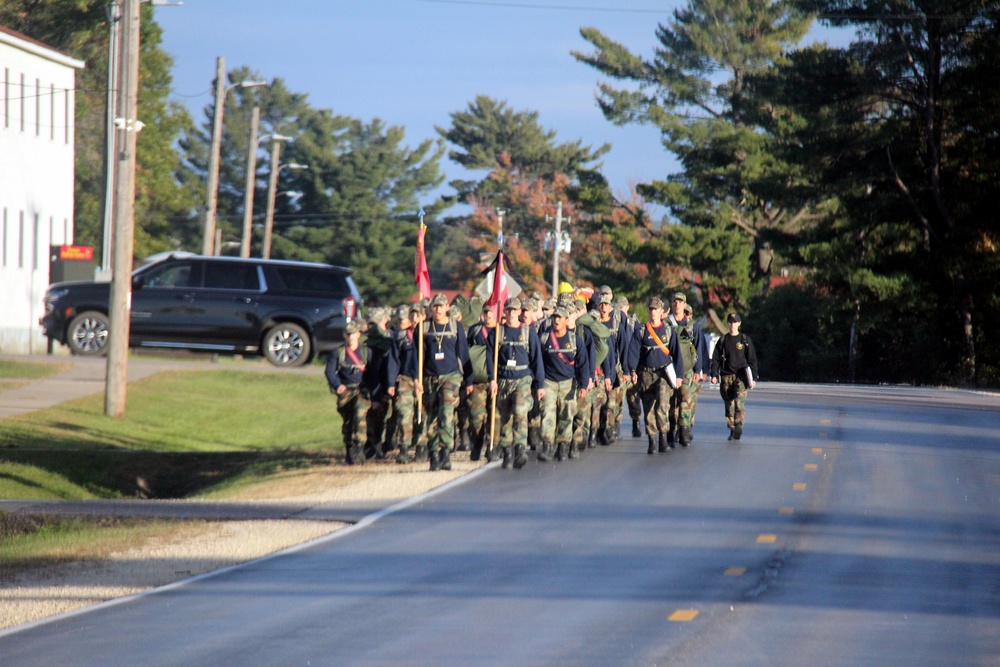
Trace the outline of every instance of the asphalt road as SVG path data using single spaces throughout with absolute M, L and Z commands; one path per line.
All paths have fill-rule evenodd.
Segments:
M 751 391 L 747 429 L 741 444 L 726 443 L 718 394 L 705 385 L 692 448 L 650 457 L 639 439 L 589 451 L 579 461 L 530 465 L 520 472 L 492 468 L 459 485 L 310 546 L 128 600 L 0 634 L 2 665 L 726 665 L 1000 665 L 1000 398 L 967 392 L 897 388 L 849 388 L 771 384 Z

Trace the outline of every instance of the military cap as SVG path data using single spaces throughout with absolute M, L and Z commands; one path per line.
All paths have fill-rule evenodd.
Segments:
M 655 308 L 662 309 L 664 308 L 664 304 L 662 298 L 658 296 L 652 296 L 647 301 L 647 308 L 651 309 Z
M 615 307 L 619 308 L 630 305 L 627 298 L 623 296 L 618 296 L 620 297 L 616 297 L 612 303 Z
M 611 304 L 613 300 L 611 293 L 601 293 L 598 298 L 598 304 Z
M 613 292 L 610 286 L 606 285 L 601 285 L 598 291 L 599 294 L 613 294 Z
M 524 309 L 530 311 L 534 311 L 538 310 L 540 301 L 534 297 L 530 297 L 524 301 L 523 306 Z
M 556 301 L 556 306 L 567 306 L 572 304 L 575 298 L 572 292 L 565 292 L 560 294 Z
M 693 314 L 693 310 L 691 306 L 685 302 L 684 311 L 687 314 Z
M 345 337 L 351 334 L 360 333 L 361 327 L 358 321 L 352 320 L 345 325 L 344 332 Z
M 672 301 L 681 301 L 685 303 L 687 302 L 687 298 L 685 293 L 681 292 L 675 292 L 672 297 Z
M 736 323 L 741 322 L 741 316 L 737 313 L 730 313 L 727 318 L 727 323 Z
M 558 298 L 549 298 L 544 301 L 543 305 L 543 309 L 552 310 L 556 308 L 558 304 Z
M 395 313 L 398 320 L 409 319 L 410 312 L 413 310 L 410 306 L 402 305 L 397 308 Z
M 543 301 L 544 298 L 540 292 L 536 290 L 531 293 L 530 298 L 530 299 L 534 299 L 535 301 L 539 302 Z
M 520 300 L 515 297 L 511 297 L 513 298 L 508 298 L 504 305 L 504 310 L 518 310 L 522 309 L 522 305 Z
M 443 305 L 448 306 L 448 300 L 446 296 L 442 293 L 438 293 L 431 299 L 430 304 L 432 306 Z
M 552 314 L 553 317 L 570 318 L 570 312 L 569 308 L 565 307 L 556 307 Z

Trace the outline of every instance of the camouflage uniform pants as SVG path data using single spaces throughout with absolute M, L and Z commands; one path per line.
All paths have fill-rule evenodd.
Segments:
M 387 449 L 386 425 L 391 399 L 384 393 L 380 402 L 373 402 L 369 410 L 367 421 L 367 435 L 366 456 L 372 457 L 378 455 L 384 454 Z
M 363 451 L 367 435 L 367 417 L 371 404 L 370 398 L 357 387 L 349 387 L 341 394 L 337 394 L 337 409 L 342 419 L 342 440 L 349 461 L 352 457 L 351 449 L 354 448 L 359 453 Z
M 632 420 L 638 420 L 642 417 L 641 389 L 638 382 L 633 384 L 629 379 L 625 393 L 629 414 Z
M 414 429 L 416 414 L 417 393 L 415 387 L 415 379 L 402 375 L 398 377 L 395 397 L 393 403 L 393 435 L 392 442 L 395 447 L 408 449 L 414 445 Z
M 737 375 L 720 375 L 720 392 L 724 402 L 727 426 L 731 429 L 738 425 L 743 426 L 745 413 L 745 402 L 749 391 L 745 382 Z
M 427 421 L 426 428 L 428 447 L 431 452 L 440 449 L 453 450 L 453 438 L 455 430 L 455 415 L 462 383 L 462 375 L 457 373 L 441 376 L 428 376 L 424 378 L 424 395 L 423 400 Z
M 694 373 L 691 371 L 686 373 L 681 387 L 673 390 L 670 399 L 669 432 L 676 432 L 678 427 L 693 428 L 695 410 L 700 389 L 700 383 L 694 379 Z
M 533 401 L 531 386 L 532 380 L 531 376 L 517 379 L 499 379 L 497 402 L 498 424 L 500 432 L 500 441 L 502 446 L 527 446 L 528 415 Z
M 660 433 L 666 433 L 669 428 L 669 402 L 672 391 L 665 373 L 660 371 L 641 369 L 638 374 L 638 378 L 641 389 L 641 397 L 646 427 L 646 432 L 649 437 L 658 437 Z
M 614 419 L 609 419 L 609 423 L 618 424 L 621 419 L 622 411 L 627 387 L 624 373 L 619 370 L 617 376 L 617 386 L 613 387 L 612 391 L 608 393 L 608 406 Z
M 545 380 L 545 395 L 542 401 L 542 442 L 547 444 L 568 445 L 572 440 L 574 419 L 577 409 L 576 397 L 577 389 L 575 380 L 571 379 L 558 382 L 551 380 Z
M 529 443 L 533 449 L 537 446 L 542 438 L 541 434 L 542 428 L 542 411 L 543 409 L 542 402 L 533 396 L 531 408 L 528 415 L 528 425 Z
M 474 447 L 484 447 L 490 436 L 490 416 L 491 402 L 489 398 L 489 383 L 477 383 L 472 386 L 474 391 L 468 396 L 468 426 L 471 439 Z
M 574 422 L 574 441 L 582 451 L 591 441 L 592 434 L 600 427 L 600 415 L 607 401 L 607 394 L 603 376 L 599 376 L 593 388 L 587 394 L 584 407 L 578 406 L 577 416 Z

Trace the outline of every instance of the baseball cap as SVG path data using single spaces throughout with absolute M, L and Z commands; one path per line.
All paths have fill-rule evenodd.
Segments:
M 741 316 L 737 313 L 730 313 L 727 318 L 727 323 L 734 323 L 741 322 Z
M 504 308 L 506 310 L 518 310 L 522 309 L 522 305 L 520 300 L 516 297 L 508 298 L 505 303 Z
M 681 301 L 685 303 L 687 302 L 686 294 L 682 292 L 675 292 L 672 297 L 672 301 Z
M 448 300 L 446 296 L 442 293 L 437 293 L 431 300 L 430 304 L 432 307 L 438 305 L 448 305 Z
M 647 308 L 649 309 L 656 308 L 663 309 L 664 305 L 662 298 L 658 296 L 652 296 L 647 301 Z

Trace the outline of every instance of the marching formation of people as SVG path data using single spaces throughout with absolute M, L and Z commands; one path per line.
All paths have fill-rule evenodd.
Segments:
M 709 355 L 708 343 L 683 292 L 676 292 L 668 304 L 660 296 L 647 299 L 648 322 L 639 322 L 625 297 L 615 297 L 610 287 L 602 286 L 590 296 L 565 285 L 559 296 L 545 300 L 538 294 L 505 300 L 499 322 L 493 305 L 483 305 L 479 320 L 465 328 L 462 311 L 442 294 L 408 307 L 370 309 L 364 321 L 353 320 L 345 327 L 345 344 L 328 358 L 325 374 L 343 421 L 342 433 L 348 465 L 389 457 L 395 451 L 395 462 L 427 461 L 431 470 L 450 470 L 452 451 L 470 451 L 470 459 L 502 460 L 502 467 L 523 468 L 533 455 L 538 462 L 571 460 L 590 447 L 610 446 L 621 439 L 621 423 L 627 407 L 632 437 L 641 437 L 644 423 L 649 455 L 669 453 L 675 446 L 690 447 L 701 383 L 709 378 L 720 386 L 731 441 L 742 437 L 747 393 L 758 379 L 756 354 L 750 337 L 740 332 L 741 318 L 734 312 L 727 317 L 729 329 Z

